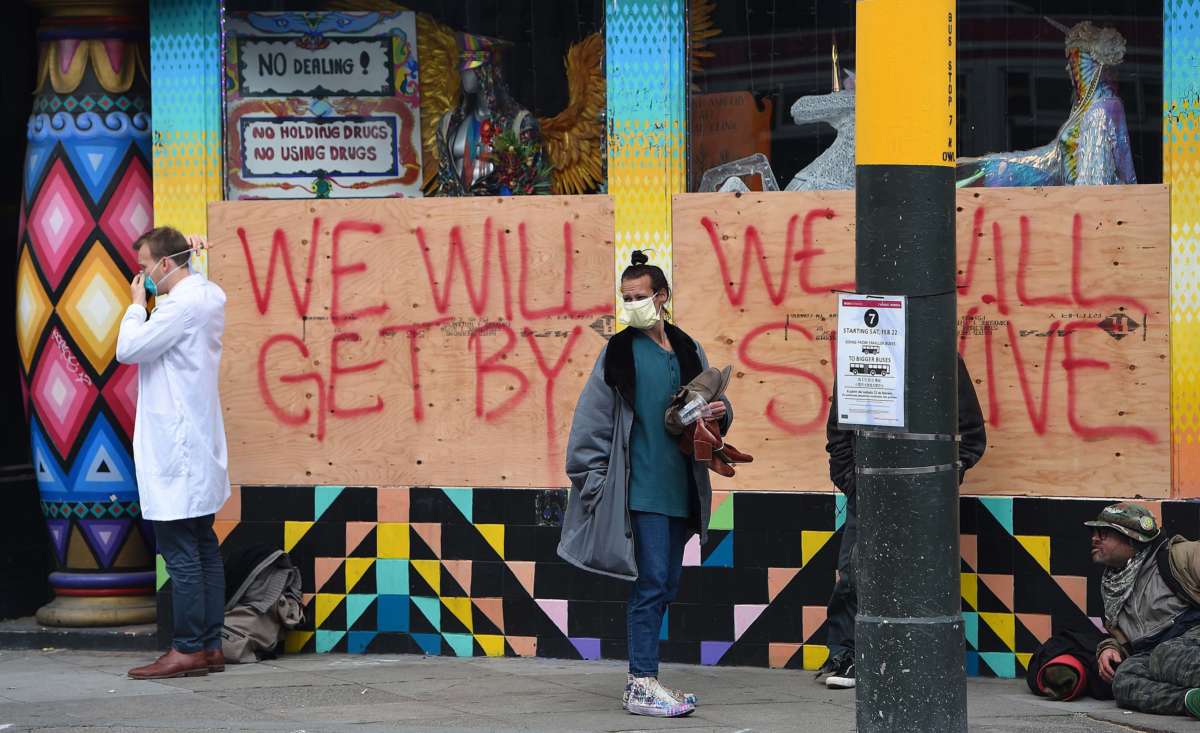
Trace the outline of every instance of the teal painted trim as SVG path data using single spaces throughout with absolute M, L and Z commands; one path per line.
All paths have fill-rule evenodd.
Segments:
M 658 121 L 665 120 L 684 120 L 686 116 L 687 57 L 686 14 L 684 3 L 679 0 L 608 0 L 606 4 L 606 49 L 608 112 L 610 119 Z
M 335 631 L 329 630 L 316 630 L 315 635 L 315 649 L 317 653 L 327 653 L 333 650 L 346 634 L 346 630 L 339 630 Z
M 1007 652 L 980 652 L 979 656 L 993 671 L 997 677 L 1010 679 L 1016 677 L 1016 659 L 1015 654 Z
M 426 619 L 434 628 L 440 632 L 441 628 L 441 604 L 439 598 L 412 596 L 411 600 L 422 613 Z
M 458 509 L 468 522 L 473 522 L 473 490 L 469 488 L 445 488 L 441 490 L 447 497 Z
M 443 637 L 453 650 L 458 657 L 469 657 L 473 656 L 473 636 L 470 634 L 452 633 L 444 633 Z
M 320 485 L 315 487 L 314 492 L 314 520 L 320 520 L 324 513 L 340 495 L 345 487 L 343 486 L 330 486 Z
M 159 130 L 198 131 L 219 135 L 221 130 L 222 100 L 220 49 L 221 45 L 221 0 L 155 0 L 149 4 L 151 66 L 152 116 L 156 140 Z
M 1013 500 L 1009 497 L 978 497 L 979 502 L 985 507 L 1004 528 L 1010 535 L 1014 535 L 1013 512 Z
M 978 649 L 979 645 L 979 618 L 978 613 L 965 611 L 962 614 L 964 622 L 964 633 L 966 641 L 971 649 Z

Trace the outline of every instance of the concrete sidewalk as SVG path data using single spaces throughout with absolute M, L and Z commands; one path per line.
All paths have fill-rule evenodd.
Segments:
M 676 730 L 689 732 L 854 731 L 854 692 L 833 692 L 813 683 L 811 673 L 751 668 L 664 666 L 663 681 L 698 693 L 702 705 L 688 718 L 667 720 L 630 716 L 620 709 L 619 695 L 625 678 L 623 663 L 530 659 L 313 655 L 293 656 L 267 663 L 230 668 L 227 672 L 206 677 L 143 683 L 126 679 L 125 670 L 152 658 L 144 653 L 49 651 L 0 651 L 0 731 L 265 731 L 291 733 L 326 731 L 401 732 L 613 731 Z M 969 683 L 971 730 L 997 732 L 1052 731 L 1195 731 L 1195 720 L 1128 714 L 1107 703 L 1054 704 L 1030 695 L 1022 681 L 973 679 Z

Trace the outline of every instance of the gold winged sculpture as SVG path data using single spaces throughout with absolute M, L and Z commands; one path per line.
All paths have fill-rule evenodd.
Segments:
M 703 61 L 714 57 L 715 53 L 707 49 L 707 41 L 721 34 L 712 19 L 712 15 L 716 5 L 715 0 L 692 0 L 688 5 L 688 42 L 689 70 L 693 73 L 703 71 Z M 691 87 L 692 91 L 699 91 L 699 86 L 693 83 Z
M 606 85 L 604 66 L 605 42 L 602 33 L 596 32 L 569 48 L 565 61 L 569 93 L 567 107 L 555 116 L 539 119 L 544 147 L 552 165 L 552 192 L 557 195 L 593 192 L 605 179 L 605 157 L 603 144 L 605 135 Z
M 605 45 L 603 34 L 597 31 L 571 46 L 564 61 L 568 84 L 568 105 L 553 117 L 539 118 L 543 145 L 552 167 L 551 190 L 556 195 L 594 192 L 605 180 L 605 114 L 606 110 Z M 421 97 L 420 110 L 424 190 L 428 194 L 438 193 L 436 132 L 441 118 L 453 108 L 459 98 L 458 45 L 454 31 L 427 14 L 418 12 L 416 16 L 420 89 Z M 700 59 L 712 57 L 712 53 L 704 49 L 705 41 L 720 33 L 711 22 L 714 0 L 696 0 L 689 4 L 689 42 L 690 68 L 694 71 L 700 68 Z M 328 5 L 332 10 L 393 12 L 408 9 L 388 0 L 335 0 Z

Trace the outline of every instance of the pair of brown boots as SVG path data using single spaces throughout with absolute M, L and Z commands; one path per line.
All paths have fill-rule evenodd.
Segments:
M 706 405 L 721 399 L 730 381 L 731 367 L 718 370 L 714 367 L 707 368 L 674 395 L 664 418 L 667 431 L 671 434 L 679 436 L 678 445 L 682 453 L 707 464 L 709 469 L 722 476 L 731 477 L 735 475 L 734 464 L 753 462 L 752 456 L 738 450 L 723 440 L 718 422 L 712 419 L 697 419 L 687 425 L 683 424 L 683 414 L 689 405 L 699 401 Z
M 716 420 L 697 421 L 686 427 L 679 440 L 679 447 L 683 453 L 708 464 L 709 469 L 722 476 L 731 477 L 735 475 L 734 464 L 753 462 L 753 456 L 742 452 L 723 440 Z
M 131 679 L 150 680 L 199 676 L 225 671 L 225 659 L 221 649 L 187 653 L 179 651 L 173 647 L 169 651 L 151 664 L 129 670 L 128 675 Z

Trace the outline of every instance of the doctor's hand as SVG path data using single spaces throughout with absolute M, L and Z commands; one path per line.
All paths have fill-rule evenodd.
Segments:
M 196 251 L 206 250 L 211 248 L 204 235 L 196 234 L 188 234 L 185 238 L 192 249 Z
M 147 300 L 147 294 L 144 283 L 146 274 L 139 272 L 133 278 L 131 282 L 131 295 L 132 303 L 146 308 Z

